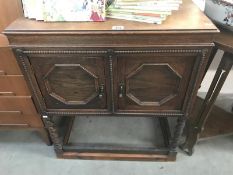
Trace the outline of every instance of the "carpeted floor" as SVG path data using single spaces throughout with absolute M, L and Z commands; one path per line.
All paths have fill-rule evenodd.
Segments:
M 232 175 L 233 171 L 232 167 L 233 163 L 233 136 L 221 137 L 200 142 L 196 146 L 194 155 L 190 157 L 180 152 L 179 153 L 176 162 L 168 162 L 160 163 L 162 162 L 115 161 L 81 160 L 71 160 L 57 159 L 53 150 L 53 147 L 45 145 L 40 138 L 35 132 L 17 131 L 0 131 L 0 175 L 63 175 L 67 174 L 72 175 L 141 175 L 150 175 Z

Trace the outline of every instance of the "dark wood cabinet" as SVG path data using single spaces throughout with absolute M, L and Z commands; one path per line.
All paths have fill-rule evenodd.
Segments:
M 144 160 L 175 160 L 177 147 L 185 122 L 188 117 L 195 99 L 208 59 L 213 43 L 213 37 L 219 30 L 189 1 L 185 0 L 180 10 L 175 13 L 161 25 L 147 24 L 129 21 L 109 19 L 102 23 L 90 23 L 86 22 L 80 23 L 46 23 L 19 18 L 7 28 L 5 32 L 15 53 L 18 62 L 26 78 L 34 99 L 37 109 L 41 113 L 52 138 L 57 156 L 65 158 L 135 159 Z M 69 141 L 74 118 L 84 116 L 98 116 L 102 118 L 103 114 L 106 118 L 117 117 L 152 117 L 159 120 L 161 128 L 156 125 L 156 129 L 162 129 L 163 141 L 159 141 L 158 148 L 147 148 L 123 146 L 112 146 L 100 144 L 81 144 L 71 145 Z M 60 135 L 60 131 L 54 120 L 58 116 L 65 116 L 70 122 L 62 124 L 68 127 L 67 132 L 63 133 L 64 137 Z M 177 123 L 172 136 L 168 125 L 167 117 L 177 117 Z M 123 26 L 123 30 L 114 30 L 118 25 Z

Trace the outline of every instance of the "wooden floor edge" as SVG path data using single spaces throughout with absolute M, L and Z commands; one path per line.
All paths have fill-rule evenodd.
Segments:
M 59 156 L 59 158 L 70 159 L 89 159 L 108 160 L 129 160 L 154 161 L 175 161 L 177 157 L 168 155 L 149 154 L 138 154 L 120 153 L 101 153 L 83 152 L 64 152 L 63 154 Z

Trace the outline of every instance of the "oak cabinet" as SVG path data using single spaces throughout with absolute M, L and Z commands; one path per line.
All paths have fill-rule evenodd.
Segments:
M 186 120 L 189 116 L 213 45 L 213 39 L 218 30 L 200 10 L 188 0 L 184 0 L 182 7 L 161 25 L 148 24 L 122 20 L 110 19 L 102 23 L 90 23 L 86 22 L 80 23 L 69 22 L 63 23 L 46 23 L 20 18 L 10 25 L 5 31 L 20 67 L 24 74 L 33 96 L 34 101 L 38 110 L 43 117 L 44 122 L 50 133 L 58 157 L 67 158 L 73 158 L 145 160 L 175 160 L 180 137 Z M 162 133 L 162 137 L 153 139 L 159 143 L 151 144 L 157 147 L 134 147 L 127 145 L 112 145 L 101 143 L 82 143 L 70 142 L 70 136 L 76 124 L 75 120 L 84 116 L 93 116 L 95 121 L 102 117 L 113 121 L 117 118 L 131 118 L 137 123 L 136 117 L 146 117 L 159 122 L 154 133 Z M 62 117 L 69 122 L 62 122 L 63 126 L 68 128 L 63 133 L 54 120 Z M 177 122 L 173 132 L 171 134 L 167 118 L 177 118 Z M 117 26 L 123 26 L 123 30 L 116 30 Z M 103 128 L 110 123 L 104 122 Z M 135 123 L 128 122 L 131 126 Z

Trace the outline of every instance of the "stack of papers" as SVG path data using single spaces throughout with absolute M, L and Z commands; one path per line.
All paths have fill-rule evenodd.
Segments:
M 171 15 L 172 11 L 180 9 L 179 8 L 180 4 L 182 4 L 182 0 L 115 0 L 107 9 L 107 17 L 112 18 L 128 20 L 143 22 L 149 23 L 160 24 L 167 18 L 167 16 Z
M 22 0 L 23 8 L 24 12 L 24 16 L 30 19 L 40 20 L 45 21 L 104 21 L 105 19 L 105 0 L 71 0 L 67 1 L 63 0 Z

